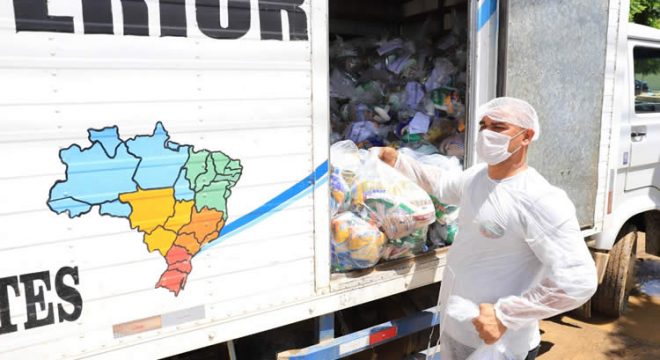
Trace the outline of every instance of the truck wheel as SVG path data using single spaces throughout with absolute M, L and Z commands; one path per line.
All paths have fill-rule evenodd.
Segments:
M 631 224 L 626 224 L 619 233 L 616 242 L 611 250 L 603 281 L 599 286 L 596 293 L 592 299 L 592 305 L 594 310 L 603 314 L 618 317 L 626 310 L 630 291 L 634 285 L 634 278 L 636 257 L 635 253 L 637 236 L 637 230 L 635 226 Z

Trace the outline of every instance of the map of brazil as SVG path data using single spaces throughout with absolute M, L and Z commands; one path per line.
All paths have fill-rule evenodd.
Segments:
M 66 179 L 58 181 L 52 186 L 47 204 L 51 210 L 59 214 L 66 213 L 71 219 L 89 213 L 93 207 L 98 206 L 100 215 L 127 218 L 132 228 L 144 234 L 144 242 L 150 252 L 158 251 L 165 259 L 167 267 L 156 284 L 156 288 L 165 288 L 177 295 L 184 288 L 188 276 L 192 270 L 191 260 L 203 246 L 217 239 L 228 218 L 227 204 L 232 189 L 240 179 L 243 169 L 239 160 L 231 158 L 222 152 L 203 150 L 195 151 L 192 145 L 182 145 L 169 140 L 169 134 L 159 121 L 151 135 L 140 135 L 122 141 L 117 126 L 88 130 L 91 146 L 83 148 L 76 144 L 60 151 L 60 159 L 66 167 Z

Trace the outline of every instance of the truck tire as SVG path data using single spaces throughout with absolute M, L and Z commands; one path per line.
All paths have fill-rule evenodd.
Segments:
M 636 257 L 635 253 L 637 236 L 637 228 L 632 224 L 626 224 L 619 233 L 616 242 L 611 250 L 603 281 L 599 286 L 596 293 L 592 299 L 592 305 L 594 310 L 603 314 L 615 317 L 619 317 L 626 310 L 630 291 L 634 284 L 634 277 Z

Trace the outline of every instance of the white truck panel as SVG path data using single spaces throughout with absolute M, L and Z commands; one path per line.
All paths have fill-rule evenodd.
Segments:
M 172 141 L 193 146 L 195 150 L 221 151 L 242 162 L 243 172 L 228 201 L 228 224 L 245 216 L 301 180 L 327 160 L 327 135 L 322 116 L 312 125 L 312 69 L 310 41 L 260 41 L 257 22 L 242 40 L 217 41 L 191 29 L 187 38 L 162 38 L 152 31 L 150 37 L 83 34 L 80 9 L 71 2 L 51 1 L 49 9 L 54 15 L 74 15 L 76 34 L 17 32 L 13 28 L 11 1 L 0 5 L 0 46 L 10 50 L 0 55 L 0 72 L 4 86 L 0 86 L 0 113 L 5 125 L 0 137 L 1 156 L 0 167 L 12 170 L 0 173 L 0 248 L 3 254 L 0 277 L 47 271 L 52 279 L 61 266 L 77 267 L 80 283 L 64 280 L 81 294 L 84 309 L 74 322 L 60 320 L 58 305 L 71 314 L 73 306 L 59 297 L 51 280 L 34 285 L 45 295 L 43 303 L 54 307 L 54 324 L 24 330 L 28 315 L 24 288 L 7 288 L 11 320 L 19 330 L 1 335 L 0 352 L 3 356 L 48 358 L 77 357 L 90 352 L 142 342 L 143 336 L 169 336 L 218 323 L 235 322 L 247 316 L 269 317 L 271 309 L 314 299 L 316 277 L 323 274 L 315 257 L 314 223 L 315 195 L 327 200 L 327 187 L 318 189 L 316 195 L 304 191 L 251 223 L 202 249 L 192 260 L 192 271 L 183 290 L 177 296 L 164 289 L 153 289 L 166 265 L 161 253 L 149 253 L 142 234 L 130 229 L 129 220 L 98 215 L 98 207 L 78 218 L 55 214 L 46 206 L 51 186 L 65 176 L 66 168 L 57 154 L 74 143 L 85 149 L 91 145 L 86 130 L 117 126 L 121 140 L 151 134 L 157 121 L 162 121 Z M 152 348 L 163 354 L 173 354 L 193 348 L 178 340 L 162 348 Z M 157 2 L 148 1 L 151 28 L 158 28 Z M 327 204 L 319 204 L 317 221 L 327 222 Z M 194 29 L 194 1 L 188 1 L 188 24 Z M 36 302 L 36 318 L 43 318 L 50 313 Z M 244 335 L 267 327 L 242 325 Z M 327 232 L 317 231 L 317 242 L 328 244 Z M 252 1 L 253 18 L 259 19 L 257 1 Z M 213 342 L 238 336 L 228 332 Z M 287 323 L 260 320 L 267 326 Z M 121 27 L 121 19 L 115 16 L 115 30 Z M 302 6 L 309 15 L 309 3 Z M 324 273 L 329 281 L 329 265 Z
M 329 160 L 329 135 L 330 130 L 329 99 L 325 94 L 329 94 L 329 60 L 328 37 L 329 32 L 328 1 L 313 1 L 310 14 L 313 26 L 310 28 L 312 52 L 312 90 L 312 94 L 313 128 L 313 168 L 317 169 Z M 315 189 L 313 195 L 315 200 L 314 207 L 314 241 L 315 255 L 315 286 L 318 293 L 324 293 L 328 290 L 330 281 L 330 247 L 329 243 L 330 235 L 329 187 L 327 183 L 317 182 L 315 178 Z

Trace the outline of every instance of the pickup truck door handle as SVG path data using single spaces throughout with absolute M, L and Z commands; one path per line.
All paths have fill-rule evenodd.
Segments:
M 641 142 L 645 137 L 647 135 L 646 132 L 638 131 L 634 131 L 632 132 L 631 133 L 631 138 L 633 142 Z

